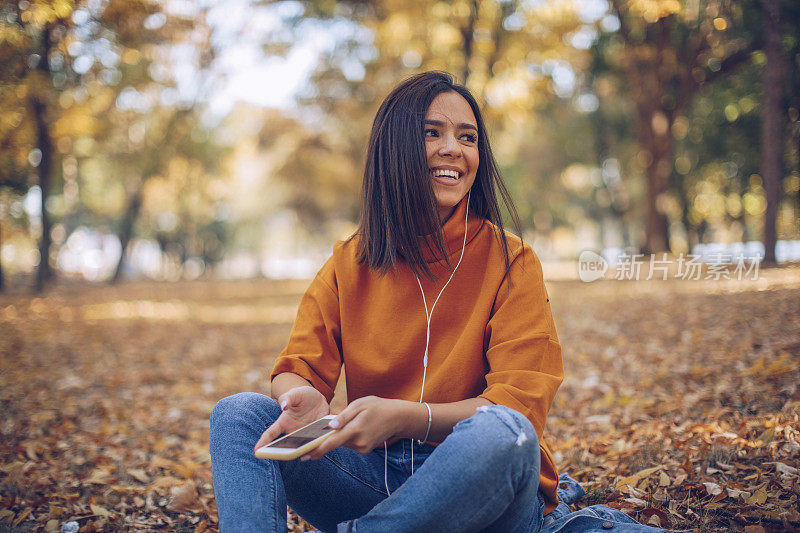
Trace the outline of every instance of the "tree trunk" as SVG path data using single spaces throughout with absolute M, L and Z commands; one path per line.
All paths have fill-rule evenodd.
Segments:
M 41 78 L 37 80 L 40 85 L 33 93 L 32 104 L 38 148 L 41 153 L 41 160 L 38 169 L 38 179 L 41 192 L 41 215 L 42 231 L 39 246 L 40 259 L 36 277 L 35 288 L 37 292 L 43 290 L 44 286 L 53 276 L 49 263 L 50 235 L 51 226 L 46 204 L 52 180 L 52 171 L 54 167 L 52 159 L 54 154 L 50 133 L 50 127 L 48 113 L 48 100 L 50 79 L 49 54 L 51 47 L 51 25 L 46 25 L 42 32 L 39 62 L 37 68 Z
M 640 130 L 639 137 L 641 145 L 649 152 L 649 160 L 645 170 L 647 181 L 647 199 L 646 242 L 643 250 L 645 254 L 657 253 L 670 251 L 668 233 L 668 221 L 663 209 L 663 197 L 668 190 L 669 180 L 673 166 L 673 140 L 671 130 L 672 122 L 667 112 L 656 105 L 654 101 L 649 101 L 638 104 Z
M 133 226 L 138 216 L 142 201 L 141 186 L 140 189 L 133 194 L 129 200 L 120 229 L 119 238 L 121 246 L 121 252 L 111 283 L 116 283 L 120 281 L 124 267 L 126 256 L 127 247 L 131 239 L 133 232 Z
M 478 10 L 479 8 L 477 0 L 473 0 L 470 4 L 470 14 L 466 26 L 461 29 L 462 39 L 463 39 L 464 65 L 461 82 L 466 85 L 471 72 L 470 63 L 473 55 L 474 35 L 475 27 L 478 16 Z
M 113 284 L 120 281 L 126 258 L 127 247 L 133 235 L 133 227 L 138 217 L 143 199 L 143 192 L 145 184 L 168 160 L 173 153 L 171 147 L 175 141 L 175 136 L 182 119 L 189 115 L 191 108 L 175 111 L 162 129 L 163 133 L 161 138 L 149 152 L 148 162 L 140 174 L 137 189 L 130 195 L 125 211 L 118 236 L 122 248 L 115 272 L 110 281 Z
M 762 109 L 761 171 L 766 197 L 766 210 L 764 220 L 765 263 L 775 263 L 775 248 L 777 239 L 776 228 L 777 213 L 780 200 L 780 186 L 782 170 L 781 158 L 783 146 L 783 125 L 781 108 L 785 70 L 781 47 L 780 16 L 780 0 L 764 0 L 765 16 L 765 46 L 766 64 L 764 72 L 764 97 Z

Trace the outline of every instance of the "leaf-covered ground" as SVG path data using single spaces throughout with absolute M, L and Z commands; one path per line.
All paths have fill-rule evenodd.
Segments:
M 274 357 L 284 345 L 305 282 L 245 282 L 139 283 L 113 287 L 62 286 L 36 298 L 25 294 L 0 295 L 0 531 L 58 531 L 65 522 L 77 521 L 83 531 L 170 529 L 178 531 L 216 530 L 216 517 L 208 452 L 208 414 L 218 398 L 244 390 L 266 391 L 265 380 Z M 800 530 L 800 389 L 800 267 L 764 270 L 759 281 L 603 281 L 587 284 L 574 281 L 548 282 L 568 374 L 549 417 L 548 436 L 561 467 L 582 482 L 589 494 L 581 505 L 602 502 L 669 529 L 773 531 Z

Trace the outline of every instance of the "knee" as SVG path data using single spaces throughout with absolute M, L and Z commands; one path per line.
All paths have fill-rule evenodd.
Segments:
M 245 422 L 253 417 L 258 418 L 261 424 L 265 423 L 270 424 L 280 415 L 280 408 L 275 400 L 262 394 L 251 392 L 243 392 L 226 397 L 218 401 L 211 411 L 210 420 L 212 429 L 231 423 L 235 424 Z
M 481 442 L 487 453 L 494 453 L 507 458 L 512 454 L 538 463 L 540 459 L 539 442 L 538 436 L 532 424 L 524 415 L 513 409 L 501 405 L 481 406 L 474 415 L 456 425 L 453 431 L 468 430 L 475 433 L 474 438 L 477 442 Z

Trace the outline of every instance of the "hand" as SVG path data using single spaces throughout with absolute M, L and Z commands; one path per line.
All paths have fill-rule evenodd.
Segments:
M 325 453 L 339 446 L 345 446 L 361 453 L 368 453 L 386 441 L 390 441 L 394 437 L 403 437 L 415 415 L 422 416 L 417 410 L 425 408 L 413 402 L 369 396 L 355 400 L 329 424 L 333 427 L 338 423 L 337 430 L 319 446 L 301 458 L 301 460 L 321 458 Z M 427 410 L 424 416 L 427 421 Z
M 283 412 L 276 421 L 264 431 L 255 446 L 254 451 L 272 441 L 284 433 L 289 433 L 309 424 L 330 413 L 330 408 L 324 396 L 317 390 L 310 386 L 300 386 L 289 390 L 277 398 Z

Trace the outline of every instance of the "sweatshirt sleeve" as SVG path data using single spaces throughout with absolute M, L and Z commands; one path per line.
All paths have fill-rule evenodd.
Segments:
M 563 379 L 563 367 L 561 349 L 556 332 L 543 279 L 541 264 L 531 248 L 526 247 L 524 253 L 515 257 L 498 291 L 485 333 L 485 352 L 489 367 L 486 377 L 487 387 L 480 396 L 496 404 L 501 404 L 519 411 L 531 421 L 540 438 L 543 434 L 546 418 L 558 388 Z
M 290 372 L 301 376 L 324 395 L 329 403 L 332 400 L 341 369 L 341 345 L 339 304 L 331 259 L 323 268 L 314 279 L 301 300 L 287 346 L 278 356 L 270 376 L 270 381 L 277 375 L 284 372 Z

